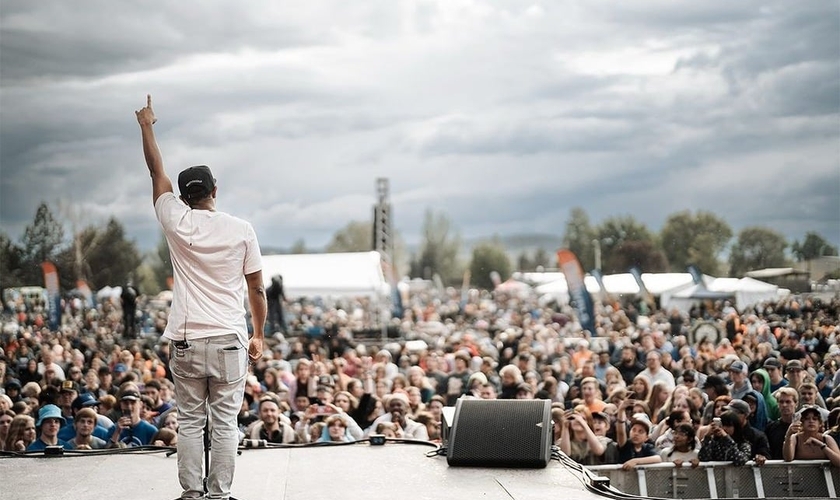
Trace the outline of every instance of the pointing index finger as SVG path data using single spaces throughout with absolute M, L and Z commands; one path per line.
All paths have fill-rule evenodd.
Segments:
M 152 99 L 150 94 L 147 94 L 147 107 L 151 109 L 152 107 Z

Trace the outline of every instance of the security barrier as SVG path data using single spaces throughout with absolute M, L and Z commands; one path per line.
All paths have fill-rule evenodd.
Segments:
M 784 498 L 806 497 L 811 498 L 837 498 L 838 485 L 840 485 L 840 470 L 831 467 L 828 460 L 803 460 L 792 462 L 772 460 L 759 467 L 750 462 L 743 466 L 734 466 L 729 462 L 701 462 L 696 469 L 685 463 L 679 469 L 669 462 L 641 466 L 625 471 L 618 465 L 589 466 L 590 471 L 609 478 L 611 486 L 625 493 L 637 495 L 664 498 Z

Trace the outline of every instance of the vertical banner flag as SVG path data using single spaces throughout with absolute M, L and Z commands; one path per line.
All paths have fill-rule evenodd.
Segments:
M 605 287 L 603 279 L 603 275 L 600 269 L 594 269 L 590 271 L 590 275 L 591 275 L 595 278 L 600 290 L 600 298 L 602 303 L 606 304 L 610 302 L 610 297 Z
M 92 292 L 89 286 L 85 280 L 77 280 L 77 289 L 84 299 L 85 309 L 91 309 L 95 306 Z
M 59 284 L 59 278 L 57 270 L 54 264 L 50 262 L 43 262 L 41 265 L 44 277 L 44 282 L 48 295 L 49 317 L 49 328 L 53 331 L 58 330 L 61 320 L 61 310 Z
M 643 281 L 642 276 L 641 270 L 636 266 L 634 266 L 629 269 L 629 273 L 633 276 L 639 288 L 639 294 L 643 301 L 645 301 L 648 305 L 653 306 L 654 304 L 654 300 L 652 296 L 646 287 Z
M 596 336 L 594 309 L 593 301 L 585 286 L 583 269 L 574 253 L 567 249 L 561 249 L 557 253 L 558 266 L 563 273 L 566 279 L 572 304 L 575 308 L 578 316 L 578 319 L 583 329 L 589 331 L 591 335 Z
M 702 274 L 697 266 L 692 264 L 687 267 L 688 272 L 692 278 L 694 283 L 703 286 L 705 285 L 702 278 Z

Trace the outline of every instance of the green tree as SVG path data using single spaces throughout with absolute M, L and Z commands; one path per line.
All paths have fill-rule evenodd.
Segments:
M 155 296 L 164 288 L 159 285 L 154 269 L 149 263 L 143 262 L 137 269 L 134 276 L 134 282 L 138 289 L 139 293 L 151 296 Z
M 32 224 L 26 227 L 22 238 L 23 254 L 24 259 L 22 263 L 21 276 L 26 284 L 42 283 L 42 277 L 40 265 L 46 261 L 56 261 L 58 255 L 62 250 L 61 246 L 64 236 L 63 227 L 54 217 L 47 204 L 42 202 L 38 207 Z
M 14 243 L 4 232 L 0 231 L 0 290 L 7 288 L 19 287 L 24 285 L 22 274 L 24 259 L 24 253 L 22 248 Z
M 147 256 L 147 261 L 152 273 L 153 280 L 158 290 L 169 290 L 169 280 L 174 274 L 167 240 L 161 231 L 159 242 L 155 250 Z
M 544 248 L 540 247 L 535 250 L 534 255 L 532 261 L 534 265 L 535 270 L 551 268 L 556 267 L 556 263 L 552 264 L 550 259 L 549 254 Z
M 655 246 L 652 241 L 646 241 L 630 240 L 623 243 L 617 248 L 612 257 L 611 265 L 618 269 L 627 271 L 632 267 L 637 267 L 645 272 L 650 272 L 655 273 L 667 271 L 667 261 L 663 251 Z
M 739 234 L 736 242 L 731 249 L 729 260 L 730 266 L 730 277 L 742 276 L 748 271 L 766 268 L 781 267 L 786 266 L 785 250 L 788 244 L 783 236 L 775 231 L 761 227 L 749 227 L 742 230 Z
M 522 272 L 529 271 L 533 270 L 535 267 L 529 256 L 527 251 L 523 250 L 517 257 L 517 269 Z M 474 259 L 475 254 L 473 254 Z
M 661 251 L 659 244 L 652 232 L 643 224 L 637 221 L 631 216 L 607 218 L 595 231 L 596 237 L 600 242 L 603 273 L 607 274 L 628 272 L 627 263 L 636 261 L 655 262 L 664 257 L 651 256 L 646 259 L 635 253 L 645 248 L 651 251 Z M 647 273 L 653 270 L 644 268 Z
M 689 264 L 695 264 L 704 272 L 714 276 L 719 273 L 718 256 L 726 247 L 733 235 L 731 228 L 724 220 L 709 212 L 699 211 L 694 215 L 687 210 L 670 215 L 666 221 L 660 234 L 663 251 L 672 271 L 684 271 Z
M 444 283 L 448 284 L 459 283 L 461 279 L 461 272 L 459 268 L 458 257 L 461 245 L 460 235 L 452 227 L 450 219 L 443 213 L 434 214 L 430 208 L 425 214 L 422 230 L 422 241 L 419 255 L 410 262 L 410 276 L 430 279 L 436 274 L 440 276 Z
M 577 257 L 584 269 L 593 269 L 595 266 L 595 261 L 593 240 L 596 238 L 596 233 L 590 222 L 588 214 L 582 208 L 576 207 L 571 210 L 570 216 L 566 223 L 563 238 L 563 247 L 573 252 Z
M 297 239 L 293 244 L 289 251 L 290 254 L 304 254 L 308 253 L 304 239 Z
M 791 251 L 798 262 L 802 262 L 824 256 L 838 256 L 838 248 L 832 245 L 824 238 L 819 234 L 815 232 L 809 231 L 802 242 L 796 241 L 792 244 Z
M 66 286 L 74 286 L 76 279 L 85 279 L 93 290 L 108 286 L 120 286 L 132 279 L 142 261 L 135 243 L 126 239 L 124 228 L 118 220 L 112 217 L 103 227 L 90 226 L 82 230 L 78 236 L 78 248 L 68 247 L 58 258 L 62 284 Z M 79 262 L 79 274 L 74 276 L 74 262 Z M 79 252 L 81 257 L 76 256 Z
M 373 227 L 371 222 L 355 221 L 351 221 L 347 225 L 336 232 L 326 247 L 324 251 L 328 253 L 349 252 L 356 252 L 369 251 L 373 249 Z
M 494 271 L 498 272 L 503 282 L 511 276 L 511 266 L 510 261 L 504 248 L 498 240 L 498 238 L 492 241 L 479 243 L 473 248 L 470 268 L 471 280 L 475 287 L 486 289 L 493 289 L 494 287 L 490 274 Z

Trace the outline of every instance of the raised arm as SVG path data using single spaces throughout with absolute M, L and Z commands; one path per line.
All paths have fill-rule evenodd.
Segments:
M 251 319 L 253 330 L 253 335 L 250 340 L 248 349 L 249 353 L 249 358 L 252 363 L 256 363 L 261 357 L 263 353 L 264 335 L 264 329 L 267 313 L 267 304 L 262 275 L 262 270 L 245 275 L 246 279 L 248 291 L 248 297 L 251 313 Z
M 155 138 L 153 126 L 156 120 L 152 107 L 151 96 L 147 94 L 147 106 L 135 112 L 141 131 L 143 151 L 146 163 L 152 179 L 153 195 L 153 205 L 160 195 L 166 192 L 173 192 L 172 182 L 164 170 L 162 157 Z

